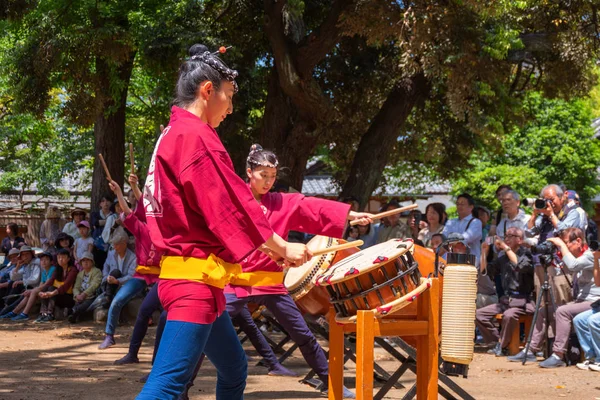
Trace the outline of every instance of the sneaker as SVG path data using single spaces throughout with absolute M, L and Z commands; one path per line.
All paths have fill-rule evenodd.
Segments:
M 507 357 L 508 361 L 513 362 L 523 362 L 524 360 L 528 362 L 535 362 L 538 360 L 537 359 L 535 355 L 531 350 L 527 352 L 527 355 L 525 355 L 525 350 L 521 350 L 518 354 L 511 356 Z
M 43 322 L 43 320 L 48 316 L 45 314 L 40 314 L 36 320 L 35 319 L 34 323 L 38 323 Z
M 11 319 L 17 316 L 18 315 L 11 311 L 7 313 L 0 316 L 0 319 Z
M 501 347 L 501 343 L 498 342 L 493 348 L 487 351 L 488 354 L 492 354 L 496 356 L 497 357 L 508 356 L 508 350 L 507 348 L 503 348 Z
M 56 320 L 54 319 L 56 318 L 52 315 L 54 314 L 47 314 L 38 322 L 43 323 L 45 323 Z
M 596 363 L 591 363 L 589 366 L 589 370 L 593 371 L 600 372 L 600 362 L 594 362 Z
M 355 399 L 356 397 L 356 395 L 347 388 L 348 387 L 343 386 L 343 398 L 346 399 Z M 326 397 L 328 397 L 328 388 L 327 388 L 323 390 L 320 392 Z
M 590 364 L 593 364 L 593 362 L 589 360 L 586 360 L 582 363 L 575 364 L 578 369 L 585 370 L 590 370 Z
M 102 343 L 98 346 L 98 349 L 103 350 L 108 348 L 116 344 L 113 335 L 108 335 L 108 333 L 105 337 L 105 338 Z
M 13 321 L 20 321 L 29 320 L 29 316 L 26 314 L 21 312 L 21 313 L 16 316 L 10 319 Z
M 125 356 L 120 359 L 115 361 L 113 364 L 116 365 L 122 365 L 135 363 L 139 363 L 139 361 L 138 357 L 129 353 L 128 352 Z
M 67 319 L 69 323 L 73 324 L 77 323 L 77 315 L 73 314 L 69 315 Z
M 288 369 L 281 364 L 279 363 L 278 363 L 268 370 L 268 375 L 273 376 L 281 376 L 298 377 L 298 374 Z
M 543 368 L 550 368 L 565 367 L 566 363 L 559 357 L 554 353 L 552 355 L 545 360 L 539 363 L 539 366 Z

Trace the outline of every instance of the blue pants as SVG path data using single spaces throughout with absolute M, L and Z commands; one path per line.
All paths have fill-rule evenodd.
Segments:
M 581 346 L 585 353 L 586 359 L 595 359 L 596 362 L 600 362 L 600 308 L 594 308 L 579 314 L 573 319 L 573 324 Z
M 211 324 L 200 324 L 178 321 L 167 321 L 154 365 L 147 382 L 138 396 L 137 400 L 161 400 L 176 399 L 190 380 L 203 352 L 217 369 L 216 400 L 241 400 L 246 385 L 247 369 L 247 359 L 228 314 L 224 313 Z
M 122 308 L 132 299 L 143 291 L 147 285 L 143 279 L 131 278 L 120 287 L 112 302 L 108 313 L 107 322 L 105 330 L 106 334 L 114 335 Z
M 238 298 L 234 293 L 226 293 L 227 305 L 227 310 L 232 317 L 237 316 L 248 302 L 252 302 L 263 305 L 274 315 L 277 320 L 288 333 L 294 342 L 298 344 L 300 350 L 307 363 L 317 374 L 322 381 L 327 385 L 328 377 L 328 364 L 327 359 L 323 350 L 318 343 L 315 337 L 308 327 L 301 313 L 292 298 L 288 295 L 256 295 L 243 298 Z

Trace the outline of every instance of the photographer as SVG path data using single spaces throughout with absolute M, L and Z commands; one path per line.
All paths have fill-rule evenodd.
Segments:
M 523 244 L 523 231 L 515 226 L 507 229 L 503 240 L 496 236 L 495 247 L 503 254 L 487 266 L 487 254 L 490 249 L 488 243 L 484 242 L 482 246 L 481 262 L 481 271 L 492 276 L 499 272 L 501 276 L 502 284 L 506 291 L 506 296 L 501 297 L 498 303 L 486 306 L 476 311 L 476 324 L 487 343 L 496 343 L 495 348 L 487 352 L 499 356 L 506 355 L 513 330 L 518 327 L 518 321 L 521 315 L 534 314 L 535 304 L 532 299 L 533 283 L 533 258 L 531 253 Z M 496 314 L 503 314 L 501 326 L 501 336 L 493 323 Z
M 581 213 L 576 209 L 580 208 L 576 203 L 568 201 L 565 205 L 566 196 L 564 192 L 558 185 L 552 184 L 543 188 L 540 196 L 546 203 L 546 208 L 540 208 L 534 207 L 532 215 L 528 223 L 528 228 L 526 232 L 526 237 L 532 237 L 539 235 L 538 241 L 530 244 L 542 243 L 551 237 L 555 237 L 557 232 L 570 228 L 578 228 L 585 232 L 587 221 L 581 218 Z M 572 298 L 571 287 L 560 268 L 553 268 L 548 270 L 555 300 L 557 305 L 567 304 Z M 536 270 L 535 283 L 536 290 L 537 292 L 543 280 L 543 269 L 537 266 Z
M 555 339 L 553 347 L 553 354 L 547 359 L 539 364 L 542 368 L 552 368 L 565 366 L 563 359 L 566 349 L 573 319 L 578 314 L 591 309 L 591 302 L 600 299 L 600 288 L 594 284 L 594 255 L 584 242 L 584 232 L 578 228 L 568 228 L 561 232 L 560 237 L 547 239 L 561 252 L 565 266 L 571 273 L 575 273 L 576 283 L 578 288 L 577 297 L 574 301 L 558 307 L 555 314 Z M 535 353 L 541 350 L 541 345 L 544 338 L 545 326 L 548 320 L 544 316 L 542 307 L 542 318 L 537 318 L 530 347 L 530 351 L 527 355 L 527 361 L 535 361 Z M 525 355 L 523 350 L 518 354 L 508 359 L 511 361 L 522 361 Z M 549 313 L 552 313 L 552 307 L 549 305 Z

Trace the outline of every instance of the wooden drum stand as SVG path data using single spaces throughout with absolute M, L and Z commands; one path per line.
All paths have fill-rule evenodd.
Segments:
M 393 315 L 384 319 L 376 318 L 373 310 L 361 310 L 357 312 L 357 323 L 339 324 L 335 318 L 335 309 L 331 309 L 328 315 L 329 325 L 329 400 L 343 400 L 344 338 L 345 333 L 356 332 L 356 396 L 357 400 L 373 399 L 374 341 L 375 337 L 384 336 L 414 336 L 416 340 L 417 358 L 416 368 L 417 372 L 417 399 L 438 399 L 438 372 L 440 317 L 439 303 L 440 289 L 440 281 L 434 277 L 431 282 L 431 287 L 420 295 L 417 302 L 417 318 L 407 319 L 398 318 L 394 320 Z

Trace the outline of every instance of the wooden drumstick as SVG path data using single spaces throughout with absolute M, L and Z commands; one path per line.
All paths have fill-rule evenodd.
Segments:
M 413 209 L 418 208 L 418 204 L 413 204 L 399 208 L 387 211 L 377 214 L 373 215 L 372 220 L 378 220 L 382 218 L 409 210 Z M 358 225 L 358 220 L 354 220 L 350 222 L 351 227 L 352 226 Z
M 99 153 L 98 156 L 101 163 L 103 167 L 108 180 L 112 182 L 112 178 L 109 171 L 102 154 Z
M 135 174 L 134 157 L 133 147 L 133 143 L 129 143 L 130 165 L 131 163 L 131 174 Z
M 342 244 L 326 248 L 319 249 L 312 252 L 313 256 L 319 256 L 325 254 L 342 250 L 349 248 L 362 246 L 365 243 L 361 240 L 354 240 L 356 241 L 349 242 Z

